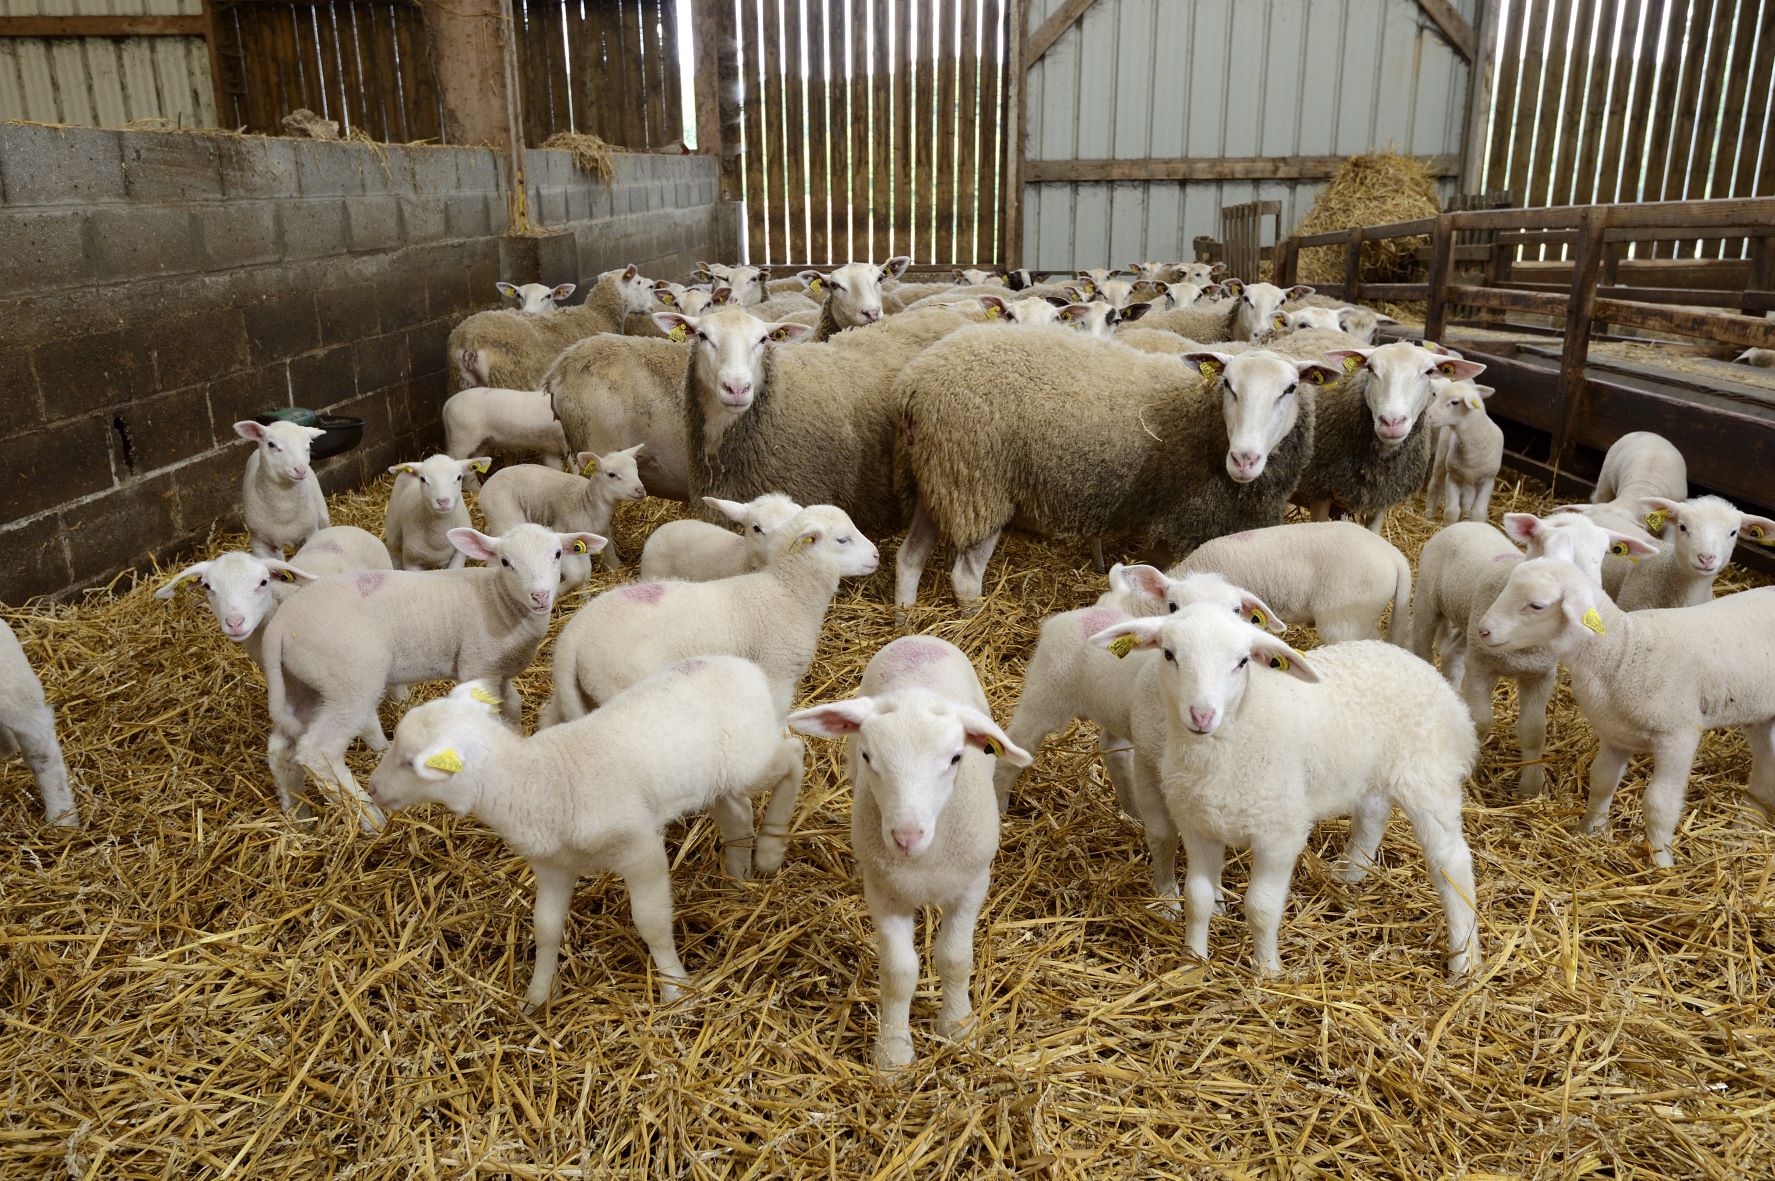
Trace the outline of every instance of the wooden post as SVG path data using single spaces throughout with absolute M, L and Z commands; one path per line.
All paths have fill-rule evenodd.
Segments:
M 720 155 L 723 142 L 720 111 L 720 89 L 719 48 L 721 23 L 719 17 L 720 0 L 693 0 L 689 28 L 680 28 L 679 35 L 693 38 L 694 106 L 698 154 Z
M 1276 248 L 1275 284 L 1285 288 L 1295 285 L 1298 266 L 1298 254 L 1299 248 L 1297 239 L 1293 236 L 1280 240 Z
M 1362 227 L 1356 227 L 1349 230 L 1346 236 L 1343 291 L 1341 297 L 1346 302 L 1354 303 L 1359 299 L 1361 285 L 1360 264 L 1364 232 Z
M 1611 207 L 1593 206 L 1582 210 L 1575 249 L 1573 274 L 1564 330 L 1564 341 L 1560 364 L 1558 425 L 1552 441 L 1551 458 L 1556 467 L 1564 464 L 1573 446 L 1573 435 L 1582 409 L 1586 362 L 1605 250 L 1604 235 L 1610 221 Z
M 1746 286 L 1747 292 L 1752 291 L 1766 293 L 1775 289 L 1775 237 L 1762 236 L 1750 239 L 1750 275 Z M 1763 315 L 1760 310 L 1747 306 L 1740 310 L 1747 315 Z
M 216 113 L 216 126 L 225 128 L 235 126 L 233 119 L 237 112 L 231 110 L 220 49 L 220 31 L 216 10 L 216 0 L 202 0 L 202 16 L 205 42 L 211 74 L 213 99 Z
M 1005 267 L 1016 268 L 1023 266 L 1024 165 L 1028 155 L 1025 140 L 1027 51 L 1028 45 L 1028 0 L 1012 0 L 1008 43 L 1011 51 L 1007 77 L 1005 158 L 1006 194 L 1004 219 L 1005 233 L 1003 254 Z
M 1448 311 L 1448 290 L 1452 277 L 1455 258 L 1454 241 L 1454 215 L 1444 213 L 1437 218 L 1437 225 L 1432 237 L 1432 250 L 1428 275 L 1428 292 L 1425 327 L 1425 336 L 1427 340 L 1440 341 L 1445 334 Z
M 523 150 L 522 115 L 516 40 L 510 0 L 456 0 L 449 4 L 425 4 L 423 11 L 441 93 L 445 140 L 451 144 L 491 146 L 508 158 L 511 179 L 508 197 L 511 230 L 529 227 L 523 180 Z
M 1486 134 L 1491 101 L 1492 78 L 1491 71 L 1496 49 L 1500 2 L 1496 0 L 1475 0 L 1478 5 L 1475 50 L 1468 64 L 1469 74 L 1465 112 L 1463 118 L 1463 147 L 1460 183 L 1463 192 L 1478 192 L 1485 166 Z M 1499 185 L 1507 183 L 1507 179 L 1501 179 Z

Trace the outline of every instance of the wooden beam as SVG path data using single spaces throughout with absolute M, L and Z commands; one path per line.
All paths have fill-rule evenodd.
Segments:
M 1281 156 L 1233 158 L 1214 157 L 1064 160 L 1029 160 L 1023 178 L 1030 183 L 1053 182 L 1234 180 L 1269 179 L 1297 180 L 1330 178 L 1348 159 L 1343 156 Z M 1453 155 L 1419 157 L 1437 176 L 1454 176 L 1458 171 L 1458 158 Z
M 0 16 L 0 37 L 36 38 L 67 37 L 205 36 L 205 19 L 202 15 L 138 15 L 56 16 Z
M 1466 192 L 1478 192 L 1484 167 L 1492 87 L 1492 60 L 1496 50 L 1500 0 L 1476 0 L 1479 31 L 1475 44 L 1475 52 L 1469 59 L 1469 74 L 1463 122 L 1463 155 L 1459 187 Z
M 1063 33 L 1074 25 L 1095 2 L 1095 0 L 1066 0 L 1060 7 L 1050 16 L 1034 34 L 1029 35 L 1022 70 L 1026 70 L 1037 62 Z
M 211 78 L 216 126 L 221 127 L 230 127 L 235 125 L 224 71 L 221 50 L 221 30 L 217 14 L 215 0 L 202 0 L 201 20 Z
M 688 26 L 679 26 L 679 36 L 693 38 L 693 71 L 694 109 L 698 153 L 720 156 L 723 140 L 720 110 L 719 42 L 721 25 L 719 0 L 693 0 L 691 21 Z
M 1575 443 L 1575 429 L 1582 411 L 1585 391 L 1585 371 L 1593 325 L 1597 311 L 1597 289 L 1606 246 L 1602 236 L 1607 227 L 1611 211 L 1608 207 L 1594 207 L 1584 211 L 1580 224 L 1578 241 L 1574 249 L 1574 264 L 1560 365 L 1559 396 L 1560 414 L 1552 443 L 1551 456 L 1556 466 L 1568 458 Z
M 1431 20 L 1454 49 L 1471 64 L 1476 61 L 1477 37 L 1471 25 L 1445 0 L 1416 0 L 1418 6 Z
M 1006 267 L 1019 269 L 1023 264 L 1024 191 L 1030 163 L 1027 159 L 1026 131 L 1027 99 L 1026 76 L 1029 62 L 1030 39 L 1027 30 L 1028 0 L 1012 0 L 1010 16 L 1010 44 L 1011 58 L 1007 74 L 1004 151 L 1006 174 L 1003 256 Z

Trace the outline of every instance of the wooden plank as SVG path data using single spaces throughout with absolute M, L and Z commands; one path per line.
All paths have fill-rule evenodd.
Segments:
M 655 0 L 658 4 L 660 33 L 658 42 L 662 71 L 662 100 L 664 112 L 663 143 L 683 142 L 686 136 L 683 112 L 683 82 L 679 52 L 680 38 L 690 36 L 690 30 L 678 25 L 678 7 L 674 0 Z
M 762 99 L 764 122 L 765 170 L 770 200 L 768 250 L 763 256 L 754 255 L 753 263 L 780 262 L 796 256 L 792 248 L 794 238 L 789 229 L 789 219 L 793 201 L 787 185 L 787 131 L 784 117 L 781 0 L 763 0 L 760 50 L 763 73 Z
M 1001 253 L 1008 268 L 1022 267 L 1025 258 L 1024 239 L 1024 211 L 1028 162 L 1026 137 L 1027 117 L 1026 79 L 1030 62 L 1027 40 L 1028 0 L 1010 0 L 1010 24 L 1005 37 L 1010 58 L 1005 80 L 1004 142 L 1001 148 L 1004 180 L 1001 203 L 1003 232 Z
M 893 253 L 919 257 L 916 221 L 919 194 L 916 188 L 916 128 L 918 114 L 917 87 L 922 84 L 912 46 L 915 26 L 913 0 L 893 0 L 894 41 L 893 53 L 896 64 L 894 94 L 893 169 L 894 201 L 892 213 L 893 235 Z
M 807 136 L 805 82 L 801 50 L 805 0 L 779 0 L 782 5 L 782 53 L 786 210 L 788 223 L 783 252 L 775 256 L 780 260 L 817 256 L 812 253 L 809 235 L 808 158 L 810 147 Z
M 742 5 L 737 32 L 744 68 L 743 129 L 745 138 L 744 187 L 747 206 L 749 257 L 764 258 L 769 231 L 768 216 L 771 189 L 765 165 L 768 147 L 766 131 L 766 115 L 762 76 L 762 52 L 756 0 L 748 0 Z
M 872 258 L 882 261 L 894 253 L 893 244 L 893 82 L 889 72 L 892 61 L 892 32 L 888 6 L 875 0 L 862 0 L 869 15 L 873 74 L 871 81 L 871 164 L 872 180 L 870 226 Z
M 1022 68 L 1025 72 L 1045 55 L 1054 42 L 1080 19 L 1097 0 L 1066 0 L 1034 33 L 1029 35 L 1022 58 Z M 1025 18 L 1020 12 L 1021 21 L 1013 28 L 1017 32 L 1023 32 Z
M 693 0 L 691 25 L 677 30 L 679 37 L 693 37 L 693 115 L 698 153 L 721 157 L 723 142 L 721 108 L 724 75 L 721 71 L 719 48 L 721 38 L 720 9 L 733 6 L 720 0 Z
M 1429 17 L 1452 47 L 1469 63 L 1476 62 L 1478 39 L 1472 26 L 1445 0 L 1416 0 L 1418 7 Z
M 979 5 L 972 0 L 960 0 L 957 66 L 957 100 L 955 150 L 955 181 L 951 198 L 955 214 L 954 260 L 980 257 L 979 226 L 984 213 L 979 198 L 979 178 L 980 86 L 982 81 L 980 40 L 983 29 Z
M 1495 109 L 1490 112 L 1488 128 L 1484 135 L 1490 142 L 1483 169 L 1484 185 L 1489 188 L 1507 189 L 1511 187 L 1507 163 L 1518 125 L 1516 114 L 1516 94 L 1521 64 L 1518 48 L 1522 6 L 1509 0 L 1487 0 L 1488 6 L 1497 11 L 1508 2 L 1508 8 L 1498 12 L 1501 40 L 1495 40 L 1486 52 L 1497 54 L 1497 76 L 1492 85 Z
M 991 70 L 992 89 L 982 93 L 982 197 L 991 192 L 990 226 L 982 226 L 982 255 L 998 259 L 1007 267 L 1021 266 L 1024 255 L 1022 243 L 1024 199 L 1023 172 L 1027 118 L 1024 84 L 1026 76 L 1023 36 L 1027 0 L 1001 0 L 1003 8 L 987 32 L 988 63 L 997 60 L 992 51 L 1002 36 L 1008 60 Z M 990 186 L 985 182 L 988 171 L 992 177 Z
M 178 36 L 189 37 L 206 35 L 206 16 L 136 14 L 132 15 L 61 16 L 0 16 L 0 37 L 33 38 L 65 38 L 94 37 L 101 38 Z
M 1425 323 L 1425 334 L 1429 339 L 1440 340 L 1445 332 L 1448 309 L 1448 291 L 1454 268 L 1453 225 L 1451 216 L 1438 217 L 1436 231 L 1431 236 L 1432 256 L 1427 278 L 1428 296 Z
M 954 263 L 961 257 L 956 248 L 956 229 L 959 211 L 956 204 L 956 188 L 960 129 L 957 122 L 960 88 L 959 74 L 961 57 L 957 47 L 962 0 L 930 0 L 933 38 L 931 61 L 936 74 L 937 94 L 932 113 L 933 162 L 935 169 L 934 223 L 930 257 L 936 262 Z
M 1574 252 L 1574 269 L 1568 306 L 1566 312 L 1563 350 L 1561 355 L 1559 393 L 1560 413 L 1551 453 L 1557 463 L 1568 457 L 1574 444 L 1572 434 L 1583 405 L 1585 367 L 1597 301 L 1596 290 L 1606 247 L 1601 232 L 1607 227 L 1609 209 L 1587 210 L 1579 227 L 1579 239 Z
M 830 7 L 819 0 L 804 0 L 804 23 L 808 46 L 807 107 L 809 154 L 807 162 L 810 216 L 809 256 L 829 263 L 834 257 L 834 189 L 842 153 L 834 139 L 843 133 L 841 125 L 834 117 L 837 82 L 832 61 L 834 52 L 842 53 L 843 21 L 830 19 Z
M 394 12 L 390 7 L 369 9 L 376 16 L 376 30 L 374 39 L 376 64 L 372 72 L 372 91 L 379 99 L 378 110 L 380 129 L 370 131 L 374 138 L 383 142 L 398 142 L 406 137 L 401 130 L 404 111 L 400 68 L 395 56 Z
M 1572 64 L 1574 40 L 1568 33 L 1576 13 L 1574 0 L 1543 0 L 1547 25 L 1553 33 L 1547 57 L 1543 64 L 1535 130 L 1530 139 L 1523 185 L 1516 188 L 1524 206 L 1549 206 L 1557 203 L 1553 193 L 1555 182 L 1562 96 Z
M 646 125 L 644 143 L 649 148 L 663 147 L 679 137 L 667 128 L 668 97 L 665 91 L 665 57 L 659 27 L 659 0 L 638 0 L 639 35 L 638 39 L 646 96 L 644 115 Z M 669 97 L 671 105 L 676 106 L 680 99 L 675 90 Z
M 398 18 L 401 58 L 409 80 L 408 101 L 409 141 L 429 139 L 442 142 L 443 129 L 441 120 L 442 102 L 435 64 L 425 32 L 423 9 L 404 8 Z
M 573 125 L 568 59 L 565 41 L 565 14 L 563 5 L 558 3 L 542 3 L 538 25 L 543 43 L 542 65 L 545 71 L 545 93 L 548 104 L 546 115 L 541 121 L 540 137 L 531 142 L 537 147 L 556 132 L 571 130 Z
M 721 173 L 721 195 L 724 200 L 740 200 L 744 195 L 740 154 L 742 133 L 744 125 L 740 96 L 741 77 L 739 36 L 732 0 L 705 0 L 715 6 L 715 20 L 711 23 L 698 20 L 696 28 L 703 30 L 714 29 L 716 72 L 715 86 L 718 90 L 718 114 L 720 130 Z M 748 227 L 741 226 L 742 238 Z
M 1325 179 L 1334 175 L 1349 157 L 1342 156 L 1283 156 L 1275 157 L 1198 157 L 1167 159 L 1121 159 L 1033 160 L 1026 162 L 1024 179 L 1031 183 L 1054 182 L 1240 180 L 1267 179 L 1292 180 Z M 1436 176 L 1458 176 L 1459 157 L 1448 154 L 1419 157 Z
M 202 14 L 200 19 L 210 73 L 210 82 L 216 116 L 217 125 L 221 127 L 233 127 L 230 106 L 230 101 L 222 59 L 222 28 L 217 16 L 216 0 L 202 0 Z
M 1470 64 L 1462 127 L 1462 161 L 1459 183 L 1463 191 L 1477 191 L 1481 186 L 1485 160 L 1484 156 L 1494 79 L 1493 74 L 1497 50 L 1497 28 L 1502 0 L 1474 0 L 1478 25 L 1475 53 Z
M 617 32 L 623 83 L 621 106 L 623 113 L 623 145 L 644 151 L 648 145 L 647 119 L 646 115 L 647 89 L 642 31 L 639 6 L 642 0 L 620 0 L 618 7 Z
M 870 56 L 867 16 L 858 5 L 865 0 L 833 0 L 843 5 L 847 42 L 848 63 L 844 84 L 845 119 L 844 150 L 846 188 L 845 233 L 843 244 L 836 257 L 840 262 L 858 261 L 870 257 L 871 218 L 869 214 L 872 186 L 870 133 L 869 124 L 870 82 L 868 71 Z

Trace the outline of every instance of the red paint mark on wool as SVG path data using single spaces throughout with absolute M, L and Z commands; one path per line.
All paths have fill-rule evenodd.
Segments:
M 620 592 L 624 597 L 651 605 L 657 605 L 663 596 L 665 589 L 663 584 L 655 582 L 644 582 L 625 586 L 620 588 Z
M 381 588 L 386 579 L 386 574 L 382 572 L 365 572 L 357 575 L 355 581 L 356 587 L 360 595 L 367 598 Z
M 1080 618 L 1082 635 L 1087 638 L 1107 628 L 1130 618 L 1127 614 L 1110 608 L 1097 608 L 1086 611 Z
M 1242 542 L 1252 540 L 1255 536 L 1257 531 L 1251 530 L 1247 530 L 1227 536 L 1229 540 Z
M 708 661 L 701 657 L 693 657 L 680 662 L 674 666 L 675 670 L 682 673 L 692 673 L 708 667 Z
M 1515 551 L 1507 553 L 1500 553 L 1492 558 L 1493 563 L 1522 561 L 1524 556 L 1521 552 Z

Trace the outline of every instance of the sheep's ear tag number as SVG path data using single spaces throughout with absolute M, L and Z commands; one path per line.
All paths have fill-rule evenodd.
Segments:
M 1199 363 L 1198 369 L 1203 377 L 1211 379 L 1218 375 L 1222 367 L 1219 363 L 1211 360 L 1204 360 Z
M 687 339 L 687 332 L 684 325 L 678 324 L 672 328 L 668 334 L 668 338 L 675 342 L 682 343 Z
M 499 707 L 503 705 L 502 698 L 486 689 L 477 686 L 471 690 L 469 695 L 473 700 L 489 706 Z M 456 767 L 447 769 L 459 770 L 461 766 L 459 758 Z M 454 752 L 446 752 L 454 758 Z
M 1598 635 L 1606 635 L 1606 628 L 1598 611 L 1593 607 L 1586 612 L 1581 621 L 1582 625 Z
M 1657 535 L 1661 532 L 1667 522 L 1668 516 L 1666 510 L 1654 510 L 1648 514 L 1645 520 L 1645 525 L 1648 532 Z
M 1269 667 L 1283 671 L 1288 670 L 1291 666 L 1291 661 L 1287 656 L 1279 655 L 1273 655 L 1268 659 Z
M 486 474 L 490 466 L 488 462 L 482 461 L 471 465 L 472 469 L 479 474 Z
M 581 555 L 585 554 L 589 551 L 589 547 L 585 541 L 581 539 L 573 542 L 570 548 L 572 553 Z
M 1359 368 L 1362 363 L 1361 358 L 1356 356 L 1347 356 L 1342 359 L 1344 372 L 1347 374 L 1353 373 Z
M 1122 635 L 1114 638 L 1108 646 L 1108 650 L 1119 659 L 1126 657 L 1135 647 L 1135 638 L 1131 635 Z
M 446 748 L 429 757 L 425 762 L 426 766 L 433 769 L 453 773 L 460 772 L 465 767 L 461 757 L 454 749 Z

